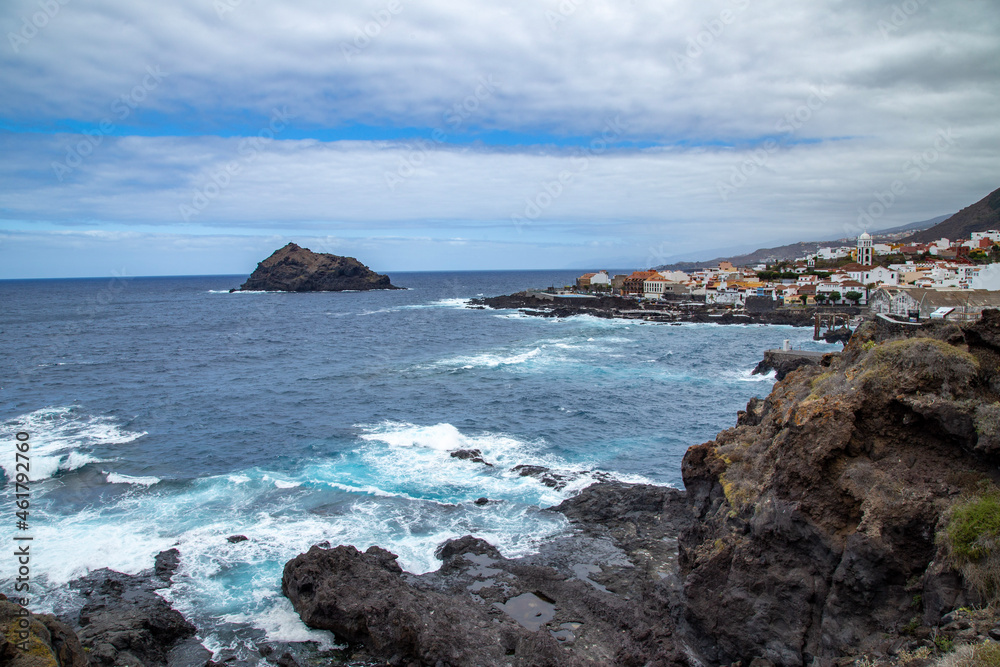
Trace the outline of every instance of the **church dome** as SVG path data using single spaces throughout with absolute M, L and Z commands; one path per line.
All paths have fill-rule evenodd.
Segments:
M 859 240 L 871 240 L 871 236 L 868 232 L 864 232 L 859 238 Z

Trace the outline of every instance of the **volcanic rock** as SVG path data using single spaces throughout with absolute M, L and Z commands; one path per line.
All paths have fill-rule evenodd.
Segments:
M 481 450 L 477 449 L 461 449 L 450 452 L 450 456 L 462 460 L 470 460 L 475 463 L 480 463 L 493 468 L 493 464 L 488 462 L 483 459 Z
M 133 576 L 107 569 L 98 570 L 70 583 L 71 588 L 77 589 L 85 601 L 77 618 L 79 640 L 89 652 L 90 664 L 95 666 L 132 665 L 138 664 L 154 667 L 183 664 L 205 664 L 212 655 L 194 639 L 196 628 L 154 591 L 169 586 L 169 581 L 178 564 L 178 552 L 173 549 L 159 554 L 155 567 Z
M 312 549 L 286 564 L 282 588 L 308 626 L 331 629 L 340 640 L 362 647 L 372 656 L 393 664 L 505 666 L 643 665 L 684 665 L 672 638 L 674 626 L 665 604 L 678 588 L 668 574 L 676 564 L 676 534 L 689 515 L 682 493 L 665 487 L 612 483 L 593 485 L 558 507 L 581 530 L 544 542 L 536 555 L 507 560 L 493 545 L 471 535 L 442 543 L 435 554 L 443 561 L 439 570 L 418 576 L 402 572 L 393 554 L 373 546 L 365 554 L 345 545 L 332 550 Z
M 868 652 L 887 652 L 906 627 L 939 624 L 944 611 L 976 602 L 978 593 L 955 571 L 946 540 L 939 539 L 956 500 L 971 497 L 999 481 L 995 451 L 981 444 L 997 427 L 997 395 L 991 385 L 1000 357 L 993 331 L 1000 329 L 998 315 L 988 312 L 981 323 L 963 328 L 941 324 L 888 331 L 878 325 L 863 324 L 839 357 L 827 356 L 821 366 L 805 366 L 789 373 L 763 402 L 751 401 L 736 427 L 719 433 L 715 440 L 687 450 L 681 469 L 695 521 L 681 533 L 680 548 L 687 635 L 710 663 L 727 663 L 760 657 L 780 666 L 800 665 Z
M 258 264 L 257 268 L 239 289 L 246 291 L 274 291 L 297 292 L 332 291 L 356 291 L 386 289 L 401 289 L 392 285 L 388 276 L 376 273 L 354 258 L 324 253 L 315 253 L 293 243 L 289 243 Z

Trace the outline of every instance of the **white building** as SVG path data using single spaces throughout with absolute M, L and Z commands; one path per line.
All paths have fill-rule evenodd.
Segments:
M 866 285 L 874 284 L 879 285 L 879 284 L 893 286 L 898 285 L 898 272 L 878 265 L 863 273 L 860 282 Z
M 659 271 L 659 274 L 664 277 L 667 281 L 674 282 L 687 282 L 690 280 L 690 276 L 684 272 L 680 271 Z
M 849 249 L 843 248 L 824 247 L 817 250 L 817 257 L 821 259 L 828 260 L 838 259 L 849 256 L 850 252 Z
M 649 299 L 658 299 L 662 297 L 664 293 L 667 280 L 661 275 L 657 274 L 643 280 L 643 286 L 644 298 Z
M 946 250 L 950 248 L 951 244 L 950 240 L 946 238 L 943 238 L 928 245 L 928 252 L 932 255 L 938 255 L 942 250 Z
M 863 266 L 869 266 L 873 265 L 874 243 L 871 236 L 868 232 L 864 232 L 858 237 L 857 244 L 857 262 Z
M 594 274 L 590 279 L 591 285 L 602 285 L 609 286 L 611 282 L 611 278 L 606 270 L 601 270 Z

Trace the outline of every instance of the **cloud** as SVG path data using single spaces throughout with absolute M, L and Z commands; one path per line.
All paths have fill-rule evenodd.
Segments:
M 939 8 L 929 1 L 907 0 L 918 8 L 894 25 L 892 5 L 836 0 L 797 5 L 771 0 L 728 0 L 714 4 L 612 0 L 553 0 L 455 5 L 443 0 L 370 0 L 339 7 L 308 0 L 280 3 L 190 0 L 141 6 L 121 0 L 103 0 L 91 3 L 68 2 L 29 43 L 0 51 L 0 84 L 6 92 L 0 110 L 7 119 L 101 119 L 113 103 L 141 83 L 149 65 L 169 74 L 136 114 L 210 132 L 268 115 L 273 107 L 287 105 L 301 111 L 301 122 L 317 128 L 360 124 L 417 127 L 442 126 L 446 111 L 472 94 L 481 76 L 493 75 L 501 90 L 472 119 L 482 128 L 590 135 L 614 112 L 626 114 L 636 135 L 658 140 L 746 138 L 768 133 L 774 120 L 825 80 L 838 89 L 838 100 L 810 130 L 811 136 L 862 135 L 924 121 L 922 103 L 905 109 L 885 108 L 880 97 L 913 91 L 947 95 L 955 107 L 980 95 L 986 81 L 996 82 L 1000 45 L 995 39 L 1000 13 L 985 3 Z M 5 2 L 0 26 L 9 35 L 39 8 L 35 0 Z
M 0 143 L 0 224 L 7 230 L 100 230 L 212 235 L 334 234 L 344 238 L 466 240 L 497 263 L 508 244 L 539 248 L 563 244 L 574 258 L 593 257 L 586 243 L 641 261 L 665 242 L 678 253 L 731 245 L 838 236 L 854 231 L 866 211 L 877 229 L 952 212 L 994 190 L 1000 161 L 1000 129 L 994 115 L 1000 99 L 1000 12 L 992 4 L 837 0 L 792 4 L 775 0 L 666 1 L 583 0 L 447 3 L 442 0 L 371 0 L 334 7 L 317 0 L 189 0 L 140 6 L 124 0 L 9 0 L 0 9 Z M 880 213 L 872 203 L 898 179 L 907 189 Z M 942 150 L 934 147 L 942 131 L 955 139 Z

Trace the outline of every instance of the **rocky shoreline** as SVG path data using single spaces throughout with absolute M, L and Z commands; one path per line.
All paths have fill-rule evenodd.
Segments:
M 586 315 L 608 319 L 615 318 L 667 323 L 742 324 L 762 324 L 813 327 L 816 308 L 763 310 L 759 312 L 749 311 L 736 312 L 721 306 L 717 308 L 707 307 L 703 304 L 677 301 L 660 304 L 644 304 L 635 299 L 616 296 L 599 296 L 592 298 L 566 298 L 525 291 L 513 294 L 472 299 L 468 304 L 473 308 L 514 309 L 531 316 L 546 317 L 566 317 Z M 860 315 L 860 308 L 841 308 L 846 315 Z M 843 332 L 836 339 L 844 339 Z
M 752 398 L 732 428 L 686 452 L 681 466 L 685 490 L 608 481 L 595 484 L 550 510 L 566 516 L 572 529 L 538 545 L 537 554 L 508 560 L 486 541 L 469 535 L 439 545 L 440 569 L 418 576 L 403 571 L 385 548 L 318 545 L 286 563 L 280 587 L 308 626 L 328 630 L 348 646 L 332 664 L 326 656 L 304 660 L 263 645 L 259 652 L 271 664 L 498 666 L 614 665 L 703 667 L 720 665 L 842 667 L 861 661 L 899 667 L 936 666 L 947 652 L 991 651 L 990 639 L 1000 639 L 1000 526 L 993 520 L 1000 493 L 1000 311 L 987 311 L 979 323 L 962 326 L 941 321 L 920 327 L 893 327 L 877 322 L 865 322 L 842 352 L 787 371 L 765 399 Z M 162 553 L 153 569 L 135 577 L 102 570 L 74 583 L 86 600 L 78 615 L 59 619 L 39 615 L 31 628 L 50 660 L 12 665 L 216 665 L 194 639 L 194 628 L 152 591 L 167 586 L 180 553 Z M 566 482 L 544 467 L 518 470 L 553 486 Z M 458 450 L 452 455 L 489 465 L 475 450 Z M 12 618 L 17 605 L 2 602 L 0 624 Z M 231 655 L 224 665 L 259 664 Z M 0 652 L 10 659 L 9 639 Z
M 395 665 L 767 665 L 832 667 L 877 660 L 886 665 L 924 666 L 956 647 L 967 653 L 990 650 L 989 637 L 1000 636 L 1000 618 L 988 603 L 997 599 L 1000 528 L 973 526 L 979 557 L 962 560 L 956 522 L 963 509 L 997 496 L 1000 479 L 1000 313 L 991 310 L 980 323 L 963 327 L 942 323 L 896 332 L 865 324 L 843 352 L 790 371 L 766 399 L 752 399 L 734 427 L 687 451 L 682 468 L 685 490 L 609 483 L 596 484 L 554 509 L 573 521 L 574 533 L 542 544 L 534 556 L 509 561 L 473 535 L 446 542 L 440 549 L 441 569 L 418 577 L 400 571 L 393 554 L 374 546 L 364 554 L 350 547 L 309 550 L 286 565 L 282 588 L 308 625 L 330 629 L 364 655 Z

